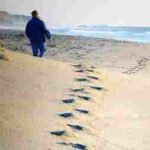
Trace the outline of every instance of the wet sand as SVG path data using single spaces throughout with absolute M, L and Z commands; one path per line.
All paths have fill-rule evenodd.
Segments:
M 53 42 L 51 43 L 47 42 L 47 49 L 46 56 L 44 57 L 60 61 L 72 63 L 76 63 L 89 64 L 106 68 L 111 70 L 111 69 L 123 72 L 131 72 L 137 70 L 137 69 L 133 68 L 138 66 L 141 69 L 146 66 L 144 65 L 139 66 L 140 61 L 142 63 L 146 63 L 147 59 L 149 60 L 150 58 L 150 44 L 135 43 L 131 42 L 123 41 L 119 41 L 107 39 L 94 38 L 82 37 L 67 36 L 61 35 L 53 35 Z M 5 47 L 13 51 L 19 51 L 25 53 L 31 54 L 31 49 L 30 44 L 27 38 L 25 37 L 24 32 L 20 31 L 12 30 L 2 30 L 1 28 L 0 33 L 0 44 Z M 128 71 L 131 70 L 133 71 Z

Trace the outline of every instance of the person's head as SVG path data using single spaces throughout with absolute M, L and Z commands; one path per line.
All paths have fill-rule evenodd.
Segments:
M 32 17 L 38 17 L 38 12 L 39 11 L 35 10 L 31 12 Z

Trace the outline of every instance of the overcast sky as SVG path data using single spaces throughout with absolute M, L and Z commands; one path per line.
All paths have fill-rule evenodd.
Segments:
M 12 13 L 16 13 L 30 15 L 30 13 L 33 9 L 37 9 L 40 13 L 42 18 L 46 20 L 46 23 L 50 26 L 69 26 L 83 24 L 98 24 L 117 25 L 121 25 L 144 26 L 150 26 L 150 0 L 0 0 L 0 10 L 6 10 Z

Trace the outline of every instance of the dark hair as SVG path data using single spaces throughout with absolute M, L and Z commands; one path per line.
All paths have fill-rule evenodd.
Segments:
M 37 17 L 38 16 L 38 12 L 39 11 L 35 10 L 31 12 L 32 17 Z

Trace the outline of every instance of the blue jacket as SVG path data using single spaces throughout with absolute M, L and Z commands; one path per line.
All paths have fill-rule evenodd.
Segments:
M 34 17 L 27 23 L 26 28 L 26 34 L 28 38 L 29 38 L 31 42 L 36 43 L 45 42 L 46 40 L 46 36 L 48 40 L 49 39 L 51 38 L 51 34 L 46 28 L 45 23 L 41 20 L 37 18 Z

